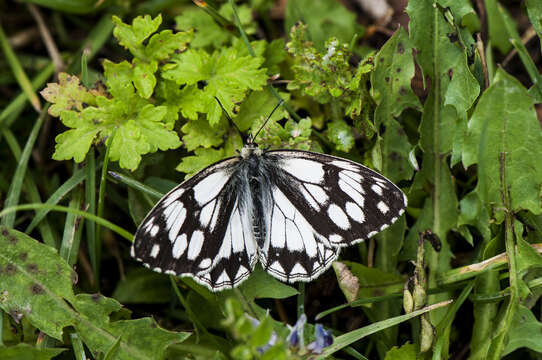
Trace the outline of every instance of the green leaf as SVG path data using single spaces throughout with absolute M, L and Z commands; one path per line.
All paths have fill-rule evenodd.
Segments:
M 254 348 L 262 347 L 267 344 L 271 337 L 273 332 L 273 329 L 271 319 L 269 316 L 266 316 L 254 330 L 251 335 L 250 341 L 250 345 Z
M 205 105 L 200 98 L 200 92 L 196 85 L 186 85 L 182 87 L 174 82 L 169 80 L 163 80 L 158 83 L 156 90 L 157 97 L 164 101 L 161 104 L 167 107 L 167 113 L 164 120 L 168 124 L 173 124 L 179 119 L 179 111 L 183 117 L 192 120 L 198 120 L 198 113 L 203 113 L 205 110 Z
M 76 325 L 76 330 L 87 346 L 91 348 L 94 354 L 101 353 L 107 353 L 120 338 L 115 359 L 162 359 L 168 346 L 174 343 L 181 342 L 191 335 L 187 333 L 177 333 L 161 329 L 152 318 L 145 318 L 134 320 L 122 320 L 110 322 L 109 317 L 111 312 L 119 310 L 122 306 L 115 300 L 104 297 L 85 294 L 79 294 L 74 305 L 77 309 L 86 315 Z M 96 332 L 96 327 L 102 330 Z
M 515 313 L 513 320 L 508 333 L 508 340 L 502 355 L 505 356 L 509 354 L 518 348 L 525 347 L 539 353 L 542 352 L 542 323 L 540 323 L 529 309 L 522 305 L 518 305 L 518 309 Z
M 401 291 L 404 284 L 404 280 L 401 276 L 383 271 L 379 269 L 365 266 L 365 265 L 359 263 L 348 261 L 342 261 L 359 280 L 360 289 L 358 293 L 358 298 L 366 298 L 389 294 Z
M 224 149 L 202 148 L 201 147 L 194 150 L 195 155 L 191 156 L 184 156 L 181 162 L 176 168 L 176 170 L 188 174 L 192 175 L 206 167 L 224 158 Z
M 152 94 L 156 85 L 157 80 L 154 74 L 158 68 L 158 64 L 155 60 L 149 63 L 137 61 L 139 60 L 134 58 L 133 65 L 134 63 L 132 78 L 133 83 L 139 94 L 144 98 L 148 99 Z
M 48 113 L 53 116 L 58 117 L 63 110 L 69 110 L 76 109 L 80 111 L 87 105 L 94 105 L 97 92 L 89 91 L 80 85 L 79 79 L 75 76 L 71 76 L 66 73 L 59 73 L 58 77 L 59 81 L 58 83 L 50 83 L 40 93 L 45 99 L 53 104 L 48 108 Z
M 193 35 L 192 31 L 174 33 L 170 30 L 164 30 L 159 33 L 153 35 L 150 39 L 145 49 L 146 58 L 158 61 L 164 60 L 177 51 L 186 51 L 187 43 L 191 41 Z
M 215 126 L 211 126 L 207 120 L 201 118 L 193 121 L 189 121 L 180 129 L 185 135 L 182 136 L 183 143 L 189 152 L 199 147 L 208 148 L 221 145 L 224 141 L 223 137 L 226 130 L 220 123 Z
M 263 56 L 265 60 L 262 66 L 268 69 L 268 74 L 272 75 L 280 73 L 280 69 L 278 65 L 286 59 L 287 53 L 285 45 L 284 39 L 276 39 L 267 44 Z
M 153 304 L 166 303 L 171 301 L 172 291 L 169 279 L 166 276 L 141 268 L 129 272 L 123 280 L 118 283 L 113 293 L 112 297 L 124 304 L 135 304 L 140 303 Z
M 197 91 L 207 113 L 207 119 L 211 125 L 217 124 L 222 116 L 222 110 L 213 97 L 217 96 L 229 114 L 233 113 L 234 104 L 243 100 L 248 89 L 260 90 L 267 80 L 266 71 L 260 67 L 263 62 L 263 57 L 239 56 L 234 48 L 224 48 L 220 51 L 215 51 L 211 56 L 203 50 L 189 50 L 172 58 L 173 63 L 165 66 L 162 76 L 179 84 L 195 85 L 199 82 L 204 82 L 203 89 Z
M 529 19 L 533 27 L 537 33 L 540 41 L 542 42 L 542 2 L 535 0 L 526 0 L 525 5 Z
M 466 167 L 477 163 L 479 178 L 477 189 L 480 199 L 485 203 L 498 219 L 502 219 L 502 209 L 509 205 L 503 204 L 501 195 L 504 187 L 509 194 L 511 210 L 516 211 L 526 209 L 535 214 L 541 214 L 539 197 L 541 193 L 542 183 L 542 164 L 539 159 L 542 152 L 542 135 L 534 107 L 533 101 L 519 81 L 499 69 L 492 84 L 481 97 L 469 122 L 468 134 L 463 155 L 463 162 Z
M 49 360 L 53 358 L 61 353 L 67 349 L 59 348 L 43 348 L 33 347 L 27 344 L 20 343 L 15 346 L 9 347 L 0 346 L 0 358 L 3 360 Z
M 64 327 L 75 324 L 75 317 L 65 300 L 74 301 L 74 294 L 72 288 L 72 283 L 75 279 L 75 274 L 69 265 L 59 257 L 55 249 L 40 243 L 25 234 L 12 229 L 0 226 L 0 268 L 2 272 L 0 279 L 0 308 L 13 317 L 16 322 L 20 321 L 23 316 L 33 325 L 48 335 L 61 341 Z
M 258 266 L 246 281 L 241 284 L 240 288 L 246 298 L 251 300 L 259 298 L 266 298 L 281 299 L 290 297 L 298 294 L 298 291 L 292 287 L 279 281 L 264 271 Z
M 233 120 L 241 131 L 246 131 L 252 127 L 256 123 L 259 125 L 263 123 L 277 104 L 277 100 L 269 90 L 265 89 L 266 90 L 251 92 L 245 101 L 241 105 L 239 111 Z M 283 107 L 279 107 L 270 118 L 269 123 L 273 123 L 287 116 L 287 112 Z M 290 93 L 278 93 L 287 102 L 290 97 Z
M 161 15 L 156 16 L 153 20 L 150 15 L 146 15 L 143 17 L 139 16 L 134 19 L 131 25 L 123 23 L 121 19 L 116 16 L 113 16 L 113 21 L 116 25 L 113 31 L 113 35 L 117 38 L 120 44 L 130 51 L 133 55 L 137 55 L 139 50 L 143 47 L 143 41 L 149 37 L 153 33 L 157 30 L 162 21 Z
M 386 353 L 384 360 L 416 360 L 417 356 L 417 349 L 415 344 L 407 343 L 399 347 L 395 346 Z

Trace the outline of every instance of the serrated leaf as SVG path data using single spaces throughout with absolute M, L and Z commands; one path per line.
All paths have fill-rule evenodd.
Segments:
M 153 35 L 145 48 L 146 58 L 158 61 L 165 60 L 176 51 L 183 51 L 187 48 L 187 43 L 191 41 L 193 35 L 192 31 L 174 33 L 170 30 L 164 30 L 159 33 Z
M 201 102 L 205 104 L 205 109 L 209 123 L 213 125 L 218 123 L 222 115 L 222 110 L 213 97 L 217 96 L 228 113 L 233 113 L 234 103 L 242 101 L 247 90 L 260 90 L 267 80 L 265 69 L 260 68 L 264 58 L 247 56 L 239 56 L 233 48 L 225 48 L 210 55 L 203 50 L 189 50 L 172 58 L 174 64 L 165 67 L 162 76 L 179 84 L 195 85 L 199 82 L 205 82 L 203 89 L 198 91 Z
M 149 37 L 153 33 L 157 30 L 162 21 L 161 15 L 156 16 L 153 20 L 150 15 L 145 15 L 144 17 L 140 16 L 137 17 L 133 20 L 131 25 L 123 23 L 121 19 L 116 16 L 113 16 L 113 21 L 116 25 L 113 31 L 113 35 L 118 39 L 119 43 L 131 52 L 132 54 L 137 56 L 138 50 L 143 47 L 143 41 Z
M 58 83 L 48 83 L 46 88 L 39 93 L 48 101 L 52 103 L 48 110 L 49 115 L 58 117 L 63 110 L 69 110 L 76 109 L 80 111 L 83 109 L 83 105 L 94 105 L 96 95 L 89 91 L 80 84 L 79 78 L 70 75 L 66 73 L 59 73 L 58 77 L 59 81 Z
M 278 100 L 271 93 L 268 89 L 261 91 L 253 91 L 241 105 L 239 111 L 233 120 L 241 131 L 247 131 L 256 122 L 261 125 L 278 103 Z M 275 122 L 287 116 L 287 111 L 281 107 L 276 110 L 270 118 L 269 122 Z M 290 93 L 279 93 L 282 98 L 286 101 L 288 101 L 290 97 Z
M 199 147 L 207 148 L 220 145 L 224 141 L 223 137 L 225 132 L 225 127 L 218 125 L 212 127 L 206 119 L 201 118 L 199 119 L 187 122 L 180 130 L 186 135 L 182 136 L 183 143 L 189 152 Z
M 540 158 L 542 151 L 542 135 L 534 107 L 533 101 L 520 82 L 499 68 L 492 84 L 481 97 L 469 122 L 468 133 L 463 154 L 463 164 L 467 166 L 478 163 L 478 179 L 477 189 L 480 199 L 495 211 L 495 215 L 498 219 L 502 219 L 502 209 L 511 206 L 510 210 L 517 211 L 525 209 L 539 215 L 542 211 L 540 204 L 540 197 L 542 186 L 542 165 Z M 501 195 L 504 188 L 509 194 L 511 204 L 503 204 Z
M 177 120 L 179 116 L 179 112 L 186 118 L 192 120 L 198 119 L 198 113 L 203 113 L 205 109 L 204 105 L 200 98 L 200 92 L 196 85 L 187 85 L 181 86 L 170 80 L 161 80 L 156 89 L 156 93 L 159 98 L 164 101 L 161 104 L 167 107 L 167 113 L 164 121 L 169 124 L 174 124 Z
M 136 89 L 141 96 L 146 99 L 150 98 L 154 90 L 157 81 L 154 74 L 158 67 L 157 61 L 145 62 L 141 62 L 134 58 L 133 67 L 132 80 Z
M 55 151 L 52 156 L 53 159 L 59 161 L 64 160 L 68 160 L 72 158 L 77 162 L 82 162 L 85 158 L 100 129 L 88 124 L 87 126 L 72 129 L 60 134 L 55 137 Z

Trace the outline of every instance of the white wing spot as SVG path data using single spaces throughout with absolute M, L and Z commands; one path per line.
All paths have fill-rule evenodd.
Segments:
M 172 208 L 172 211 L 168 213 L 168 215 L 166 221 L 166 227 L 168 230 L 172 228 L 173 223 L 178 216 L 182 209 L 184 208 L 180 201 L 177 201 L 173 203 L 169 206 Z
M 171 228 L 169 232 L 169 238 L 172 243 L 176 238 L 186 218 L 187 210 L 183 206 L 179 213 L 173 221 Z
M 372 190 L 377 194 L 381 196 L 382 194 L 382 189 L 379 185 L 375 184 L 374 183 L 371 187 Z
M 333 234 L 329 236 L 329 240 L 334 243 L 338 243 L 343 241 L 343 240 L 342 236 L 341 236 L 337 234 Z
M 150 230 L 154 222 L 154 216 L 149 219 L 148 219 L 146 223 L 143 227 L 144 231 L 147 232 Z
M 299 188 L 302 194 L 305 199 L 315 211 L 320 211 L 320 207 L 311 194 L 307 191 L 303 185 L 302 184 Z
M 341 179 L 337 182 L 341 190 L 356 202 L 359 206 L 363 208 L 364 206 L 364 197 L 347 183 Z
M 280 265 L 279 261 L 274 261 L 269 268 L 281 274 L 285 274 L 285 271 L 281 264 Z
M 165 273 L 164 274 L 172 275 L 176 275 L 176 272 L 173 270 L 167 270 L 163 272 Z
M 235 277 L 236 280 L 240 279 L 246 276 L 249 272 L 249 270 L 245 267 L 241 265 L 240 266 Z
M 210 267 L 212 263 L 212 260 L 210 258 L 206 258 L 202 260 L 199 265 L 199 268 L 204 269 L 206 269 Z
M 349 216 L 354 220 L 359 223 L 363 223 L 365 220 L 365 216 L 361 208 L 356 204 L 352 202 L 347 202 L 346 205 L 346 211 Z
M 200 222 L 202 226 L 203 227 L 207 227 L 209 224 L 211 220 L 212 214 L 213 216 L 213 211 L 215 207 L 216 200 L 213 200 L 204 207 L 202 209 L 200 215 Z
M 389 227 L 391 225 L 389 224 L 385 224 L 380 227 L 380 231 L 382 231 Z
M 386 214 L 389 210 L 389 208 L 387 204 L 382 201 L 381 201 L 377 204 L 377 208 L 384 214 Z
M 191 236 L 188 248 L 187 259 L 190 260 L 194 260 L 199 254 L 201 250 L 203 245 L 204 235 L 202 231 L 198 230 L 193 232 Z
M 175 259 L 179 259 L 182 256 L 186 249 L 188 244 L 187 243 L 187 235 L 185 234 L 181 234 L 183 235 L 178 236 L 173 246 L 172 253 L 172 254 Z
M 224 186 L 230 178 L 226 173 L 222 171 L 218 171 L 208 175 L 202 180 L 193 187 L 194 199 L 201 205 L 205 204 L 215 198 L 222 190 Z
M 333 165 L 341 168 L 347 170 L 356 171 L 358 170 L 358 166 L 354 164 L 350 163 L 346 161 L 340 160 L 334 160 L 330 162 Z
M 162 269 L 160 267 L 156 267 L 152 269 L 154 271 L 158 273 L 162 273 Z
M 372 231 L 368 233 L 367 237 L 369 238 L 377 234 L 378 234 L 379 231 Z
M 354 189 L 359 192 L 359 193 L 364 194 L 365 192 L 362 187 L 361 183 L 356 181 L 350 177 L 346 174 L 346 171 L 342 171 L 340 172 L 339 173 L 339 178 L 344 181 Z
M 342 171 L 340 172 L 346 175 L 351 178 L 355 181 L 359 183 L 363 180 L 363 177 L 358 173 L 353 171 L 347 170 Z
M 305 187 L 308 191 L 320 205 L 325 205 L 327 202 L 329 198 L 327 194 L 322 187 L 312 184 L 304 184 Z
M 176 200 L 184 193 L 185 189 L 181 188 L 170 193 L 164 200 L 162 204 L 163 207 L 168 207 L 172 202 Z
M 307 274 L 307 270 L 301 265 L 302 264 L 296 263 L 293 267 L 290 273 L 290 275 L 305 275 Z
M 157 234 L 159 230 L 159 226 L 158 225 L 154 225 L 151 229 L 150 231 L 150 235 L 153 237 Z
M 158 244 L 154 244 L 151 250 L 150 256 L 155 259 L 158 254 L 160 249 L 160 247 Z
M 223 270 L 223 271 L 218 278 L 216 282 L 217 284 L 221 284 L 232 281 L 230 279 L 230 278 L 227 273 L 226 270 Z
M 286 224 L 285 223 L 285 219 L 282 213 L 279 208 L 275 205 L 273 210 L 271 224 L 271 232 L 270 234 L 272 247 L 277 248 L 284 248 L 286 240 L 285 228 Z
M 300 251 L 304 249 L 303 239 L 302 239 L 301 235 L 298 230 L 293 221 L 289 220 L 286 223 L 286 244 L 289 251 Z
M 322 164 L 318 162 L 306 159 L 298 158 L 293 158 L 289 159 L 285 159 L 281 161 L 282 169 L 290 174 L 294 177 L 304 182 L 319 183 L 323 183 L 325 173 Z
M 339 206 L 335 204 L 331 204 L 328 208 L 327 213 L 331 220 L 338 226 L 342 229 L 346 230 L 350 228 L 350 224 L 346 214 L 345 213 Z

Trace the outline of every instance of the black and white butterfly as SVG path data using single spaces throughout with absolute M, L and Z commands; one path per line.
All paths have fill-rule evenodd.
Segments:
M 131 251 L 132 256 L 154 271 L 179 276 L 190 276 L 213 291 L 236 287 L 249 276 L 257 262 L 272 276 L 286 282 L 309 281 L 319 276 L 337 257 L 341 248 L 366 240 L 391 225 L 402 215 L 407 204 L 407 198 L 400 189 L 383 176 L 368 168 L 346 159 L 307 151 L 293 150 L 262 151 L 250 137 L 237 156 L 220 161 L 204 169 L 169 192 L 155 205 L 138 228 Z

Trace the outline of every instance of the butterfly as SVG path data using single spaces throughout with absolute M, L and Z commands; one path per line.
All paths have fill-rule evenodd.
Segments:
M 370 169 L 355 162 L 339 157 L 301 150 L 263 150 L 253 141 L 259 132 L 253 137 L 249 137 L 237 156 L 214 163 L 174 188 L 157 202 L 137 229 L 131 251 L 132 256 L 154 271 L 177 276 L 189 276 L 215 292 L 235 287 L 248 278 L 257 262 L 272 276 L 284 282 L 311 281 L 325 271 L 338 256 L 341 248 L 366 240 L 394 223 L 403 214 L 408 200 L 401 190 L 385 177 Z

